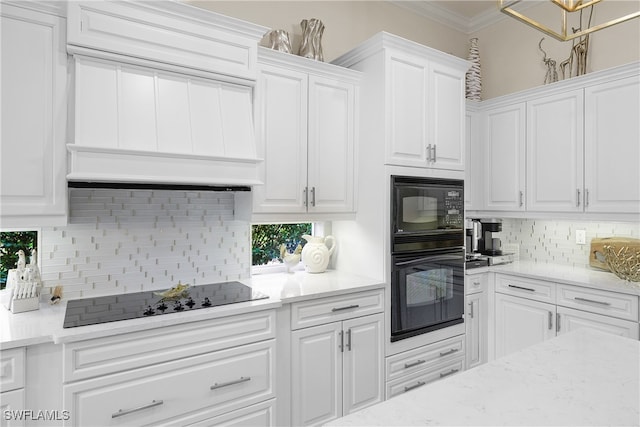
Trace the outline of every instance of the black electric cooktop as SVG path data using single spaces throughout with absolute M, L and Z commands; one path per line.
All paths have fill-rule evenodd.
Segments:
M 264 295 L 239 282 L 232 281 L 205 285 L 189 286 L 183 289 L 184 284 L 167 291 L 150 291 L 70 300 L 67 304 L 63 328 L 68 328 L 96 324 L 182 312 L 268 298 Z

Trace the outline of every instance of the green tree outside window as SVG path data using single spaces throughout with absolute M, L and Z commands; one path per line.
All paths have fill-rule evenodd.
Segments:
M 11 232 L 0 232 L 0 289 L 4 289 L 6 286 L 8 271 L 15 268 L 18 260 L 18 251 L 23 250 L 26 256 L 30 256 L 32 250 L 37 248 L 37 231 L 13 231 Z
M 280 253 L 279 248 L 281 244 L 285 244 L 288 252 L 293 252 L 299 243 L 302 247 L 306 242 L 301 236 L 305 234 L 312 235 L 312 223 L 298 223 L 296 224 L 258 224 L 252 226 L 252 265 L 264 265 L 280 258 Z

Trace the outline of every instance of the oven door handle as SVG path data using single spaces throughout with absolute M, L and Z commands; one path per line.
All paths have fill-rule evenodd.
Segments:
M 404 266 L 413 264 L 417 264 L 425 262 L 450 261 L 454 261 L 459 260 L 464 263 L 464 255 L 435 255 L 433 256 L 425 256 L 418 258 L 412 258 L 406 261 L 399 261 L 394 263 L 395 266 Z

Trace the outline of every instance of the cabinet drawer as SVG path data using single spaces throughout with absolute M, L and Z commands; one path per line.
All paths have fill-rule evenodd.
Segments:
M 409 375 L 387 383 L 386 388 L 386 400 L 393 397 L 420 387 L 427 384 L 435 381 L 461 372 L 464 368 L 464 358 L 457 357 L 457 358 L 436 365 L 429 369 L 424 369 L 411 375 Z
M 482 274 L 469 274 L 465 276 L 465 295 L 468 295 L 476 293 L 485 291 L 487 288 L 487 272 Z
M 504 275 L 496 275 L 496 292 L 503 293 L 549 303 L 555 303 L 555 283 L 524 278 L 520 277 Z
M 446 362 L 464 355 L 464 335 L 461 335 L 389 357 L 386 360 L 386 369 L 387 381 L 391 381 L 397 379 L 406 375 L 415 373 L 440 363 Z
M 64 386 L 64 407 L 69 409 L 73 415 L 71 422 L 73 426 L 106 425 L 140 425 L 156 424 L 176 416 L 208 408 L 210 416 L 215 416 L 275 397 L 273 380 L 275 340 L 262 342 L 206 354 L 94 379 L 78 382 Z
M 323 324 L 376 313 L 382 312 L 384 308 L 383 289 L 375 290 L 319 299 L 291 304 L 292 326 L 292 330 Z
M 557 304 L 564 306 L 594 313 L 606 315 L 636 322 L 639 322 L 638 300 L 638 296 L 618 293 L 594 289 L 561 284 L 557 288 Z
M 25 400 L 25 389 L 12 390 L 14 391 L 3 392 L 0 396 L 0 425 L 3 427 L 21 427 L 25 426 L 26 422 L 24 418 L 22 420 L 17 417 L 11 417 L 11 411 L 20 411 L 26 409 Z
M 230 427 L 241 426 L 264 427 L 275 426 L 275 415 L 276 399 L 272 399 L 265 402 L 263 402 L 218 416 L 213 417 L 209 416 L 210 408 L 193 415 L 182 418 L 173 419 L 169 422 L 162 425 L 164 426 L 187 427 L 199 427 L 222 426 Z
M 275 311 L 270 310 L 253 313 L 189 323 L 127 334 L 63 344 L 63 375 L 64 381 L 68 382 L 145 366 L 250 343 L 275 337 Z
M 25 347 L 17 348 L 0 351 L 0 392 L 4 392 L 23 388 L 25 383 Z

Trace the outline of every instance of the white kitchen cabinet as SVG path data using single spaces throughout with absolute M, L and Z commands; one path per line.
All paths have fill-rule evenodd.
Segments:
M 358 72 L 267 49 L 260 49 L 260 67 L 257 93 L 256 121 L 258 148 L 258 156 L 264 159 L 259 171 L 260 177 L 264 184 L 254 187 L 254 213 L 334 213 L 353 212 L 355 192 L 354 184 L 355 176 L 354 160 L 357 138 Z
M 66 31 L 66 20 L 54 15 L 20 7 L 2 2 L 1 13 L 2 109 L 2 117 L 0 169 L 0 203 L 2 207 L 0 221 L 3 227 L 28 227 L 66 224 L 67 213 L 66 180 L 66 104 L 67 58 L 65 47 Z
M 466 281 L 465 285 L 466 301 L 465 331 L 466 347 L 466 368 L 468 369 L 487 362 L 488 352 L 487 348 L 488 340 L 488 322 L 487 283 L 488 277 L 487 273 L 481 273 L 479 274 L 469 274 L 465 276 Z
M 619 319 L 584 311 L 559 306 L 557 307 L 556 330 L 557 334 L 566 333 L 581 328 L 585 327 L 635 339 L 639 338 L 639 323 Z
M 382 340 L 384 318 L 382 314 L 377 314 L 292 331 L 292 425 L 316 425 L 324 423 L 383 400 L 382 389 L 383 379 L 382 370 L 384 346 Z
M 484 143 L 484 209 L 492 211 L 525 211 L 525 193 L 526 125 L 525 102 L 516 104 L 490 108 L 483 111 Z
M 483 178 L 484 160 L 483 140 L 481 128 L 481 114 L 476 102 L 472 101 L 467 101 L 467 105 L 465 125 L 465 190 L 464 194 L 465 198 L 465 210 L 483 210 L 484 194 Z
M 387 142 L 386 163 L 391 165 L 460 170 L 464 169 L 465 156 L 464 111 L 464 72 L 458 67 L 453 67 L 430 60 L 416 53 L 390 49 L 385 58 L 387 96 L 391 102 L 386 106 L 389 126 L 389 138 Z
M 25 365 L 26 351 L 24 347 L 20 347 L 11 349 L 0 350 L 0 414 L 2 422 L 2 426 L 13 427 L 25 426 L 25 418 L 20 416 L 20 411 L 26 409 L 25 390 Z M 12 416 L 15 412 L 16 416 Z
M 585 149 L 585 211 L 590 212 L 627 213 L 635 214 L 640 213 L 640 146 L 640 127 L 637 122 L 640 115 L 640 79 L 636 76 L 603 83 L 585 88 Z
M 64 368 L 63 405 L 72 415 L 65 425 L 128 425 L 144 423 L 180 425 L 208 423 L 217 420 L 259 421 L 258 425 L 272 425 L 275 394 L 275 313 L 267 310 L 258 312 L 172 326 L 150 330 L 64 344 Z M 253 405 L 265 404 L 258 409 Z
M 556 336 L 555 325 L 556 305 L 497 293 L 495 293 L 495 321 L 496 357 L 500 357 L 514 352 Z
M 527 211 L 548 212 L 581 212 L 583 208 L 582 196 L 584 191 L 583 184 L 583 90 L 576 90 L 527 101 L 527 183 L 526 206 Z

